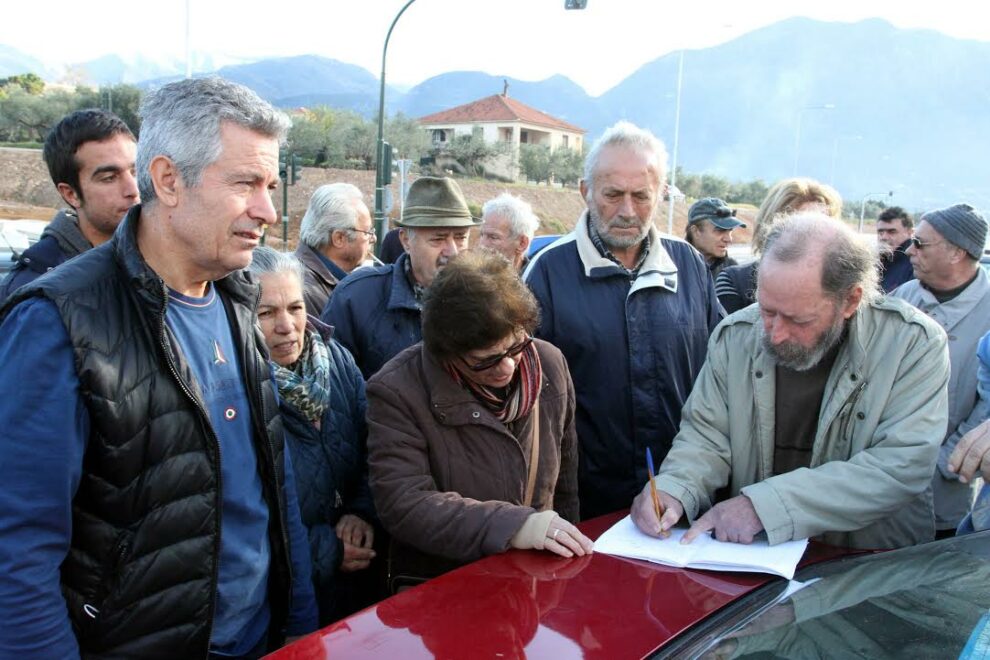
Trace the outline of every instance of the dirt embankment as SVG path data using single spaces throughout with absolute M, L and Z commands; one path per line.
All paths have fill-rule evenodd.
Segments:
M 19 218 L 50 219 L 62 203 L 51 182 L 40 151 L 0 148 L 0 218 Z M 586 205 L 577 190 L 525 184 L 508 184 L 471 179 L 458 179 L 469 205 L 476 210 L 488 200 L 506 191 L 518 196 L 530 203 L 541 220 L 540 233 L 563 233 L 571 229 Z M 347 182 L 356 185 L 365 195 L 371 207 L 374 197 L 374 171 L 303 168 L 301 181 L 288 189 L 288 235 L 287 248 L 294 248 L 298 237 L 298 227 L 312 193 L 320 185 L 336 182 Z M 686 221 L 687 205 L 679 201 L 675 206 L 673 234 L 683 237 Z M 281 223 L 270 230 L 268 244 L 277 248 L 283 247 Z M 746 207 L 739 209 L 739 216 L 750 225 L 755 209 Z M 737 230 L 736 242 L 749 242 L 750 230 Z M 666 230 L 666 203 L 656 221 L 662 230 Z M 398 199 L 398 179 L 392 183 L 393 199 Z M 276 195 L 276 206 L 281 214 L 282 194 L 280 190 Z M 391 217 L 398 219 L 398 203 Z

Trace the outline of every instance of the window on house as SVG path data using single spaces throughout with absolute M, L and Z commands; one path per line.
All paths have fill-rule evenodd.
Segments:
M 434 129 L 432 132 L 432 141 L 434 145 L 446 143 L 446 131 L 442 129 Z
M 524 130 L 523 129 L 520 133 L 520 142 L 525 144 L 529 142 L 529 135 L 528 131 Z
M 566 135 L 562 135 L 562 146 L 565 148 L 569 148 L 569 136 L 565 134 Z

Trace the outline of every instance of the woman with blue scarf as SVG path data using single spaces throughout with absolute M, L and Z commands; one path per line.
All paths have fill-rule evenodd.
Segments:
M 262 292 L 257 316 L 268 347 L 288 444 L 294 467 L 302 519 L 307 528 L 313 564 L 313 575 L 322 627 L 364 605 L 371 594 L 353 593 L 362 581 L 354 574 L 359 571 L 365 574 L 374 556 L 374 511 L 367 480 L 365 383 L 349 352 L 331 337 L 331 329 L 314 317 L 308 317 L 303 299 L 303 266 L 294 256 L 265 247 L 258 247 L 249 270 L 260 280 Z

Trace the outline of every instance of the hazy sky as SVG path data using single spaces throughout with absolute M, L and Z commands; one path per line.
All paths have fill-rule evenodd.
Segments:
M 599 95 L 646 62 L 680 48 L 701 48 L 721 43 L 751 30 L 795 15 L 831 21 L 854 21 L 879 16 L 902 28 L 930 28 L 956 37 L 990 41 L 990 4 L 984 0 L 917 2 L 906 0 L 758 0 L 749 3 L 736 0 L 589 0 L 586 11 L 564 11 L 564 0 L 417 0 L 400 19 L 389 46 L 387 82 L 410 85 L 447 70 L 477 70 L 534 81 L 560 72 L 594 94 Z M 300 0 L 285 2 L 250 0 L 191 0 L 190 38 L 192 49 L 233 58 L 258 58 L 311 53 L 357 64 L 377 75 L 381 64 L 381 48 L 390 22 L 406 0 Z M 74 63 L 112 53 L 157 58 L 184 57 L 186 40 L 186 0 L 104 0 L 98 3 L 60 0 L 6 1 L 0 12 L 0 42 L 51 63 Z

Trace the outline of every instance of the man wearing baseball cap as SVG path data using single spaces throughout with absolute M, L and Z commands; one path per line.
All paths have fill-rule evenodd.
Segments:
M 734 229 L 746 226 L 735 217 L 737 211 L 729 207 L 723 200 L 713 197 L 697 200 L 689 209 L 685 239 L 702 254 L 714 278 L 726 267 L 736 265 L 736 261 L 728 256 L 728 247 L 732 242 L 732 233 Z
M 334 337 L 351 352 L 366 380 L 398 353 L 421 340 L 421 304 L 423 293 L 440 270 L 461 251 L 467 249 L 470 229 L 480 223 L 471 214 L 460 189 L 452 178 L 421 177 L 412 183 L 407 196 L 399 233 L 405 252 L 393 264 L 372 268 L 359 269 L 340 282 L 320 319 L 334 327 Z
M 968 511 L 973 496 L 972 485 L 960 481 L 957 474 L 948 468 L 950 455 L 962 436 L 988 416 L 987 404 L 977 396 L 978 360 L 974 359 L 979 341 L 990 329 L 990 279 L 979 265 L 988 233 L 988 223 L 981 214 L 968 204 L 955 204 L 923 215 L 907 250 L 916 278 L 901 285 L 890 295 L 909 302 L 942 326 L 948 336 L 950 375 L 948 386 L 949 419 L 933 478 L 933 490 L 936 536 L 951 535 Z

